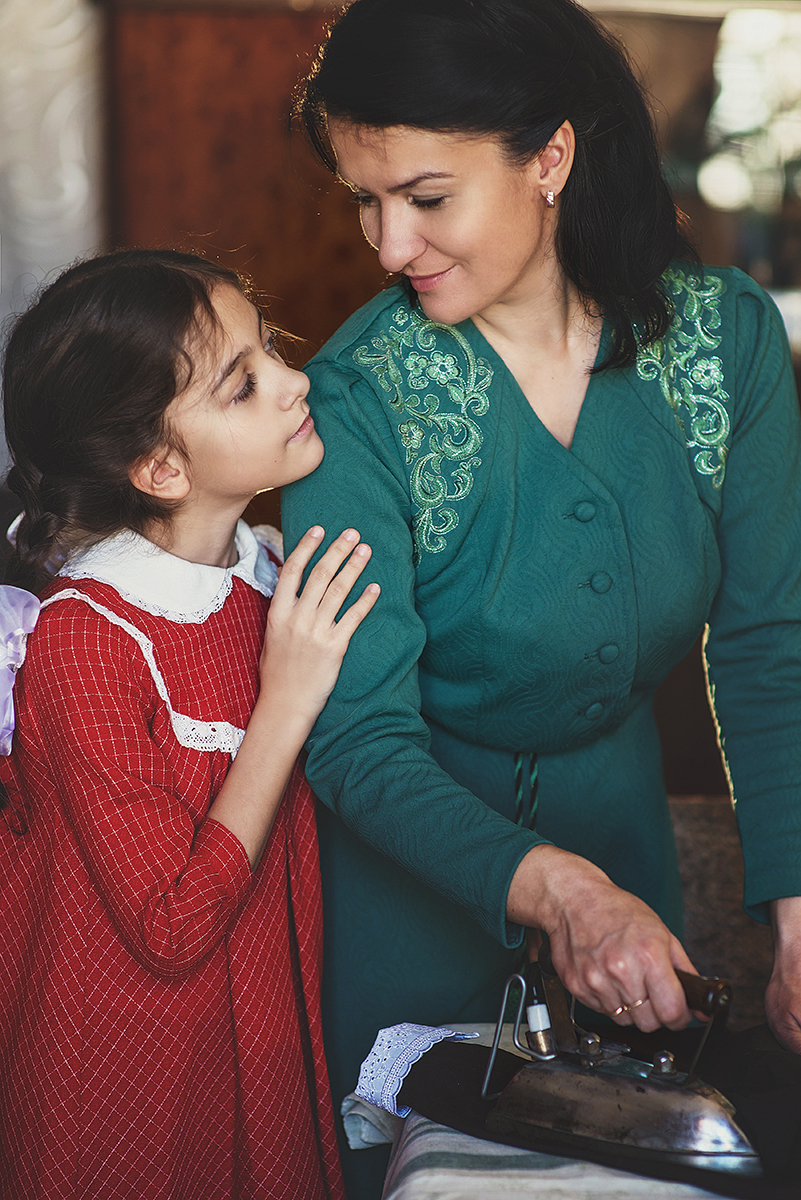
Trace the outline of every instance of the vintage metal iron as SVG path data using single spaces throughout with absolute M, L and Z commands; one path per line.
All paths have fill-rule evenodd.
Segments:
M 710 1017 L 690 1071 L 679 1072 L 669 1051 L 656 1053 L 653 1064 L 633 1058 L 628 1047 L 577 1027 L 564 988 L 553 971 L 548 954 L 508 980 L 482 1091 L 482 1099 L 496 1101 L 485 1122 L 488 1132 L 537 1149 L 596 1158 L 613 1151 L 616 1158 L 632 1160 L 631 1165 L 659 1162 L 759 1178 L 763 1173 L 759 1156 L 735 1121 L 735 1109 L 722 1094 L 695 1077 L 697 1063 L 712 1028 L 726 1022 L 732 991 L 727 982 L 679 973 L 690 1007 Z M 513 1028 L 513 1044 L 533 1061 L 518 1072 L 502 1092 L 494 1096 L 489 1089 L 510 988 L 516 981 L 522 989 Z M 519 1039 L 524 1007 L 530 1024 L 525 1044 Z

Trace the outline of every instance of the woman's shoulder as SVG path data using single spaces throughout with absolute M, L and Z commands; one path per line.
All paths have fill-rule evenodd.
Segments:
M 640 349 L 637 366 L 638 374 L 649 369 L 649 359 L 661 358 L 663 365 L 672 362 L 674 372 L 684 367 L 694 370 L 692 383 L 700 382 L 696 374 L 714 368 L 714 373 L 724 372 L 727 378 L 726 391 L 733 395 L 737 390 L 735 380 L 760 356 L 767 352 L 781 359 L 790 358 L 783 318 L 774 300 L 753 278 L 737 267 L 709 266 L 678 260 L 672 263 L 661 279 L 672 308 L 671 324 L 664 339 Z
M 370 343 L 372 339 L 385 336 L 399 320 L 403 325 L 410 320 L 411 308 L 409 299 L 401 285 L 396 284 L 379 293 L 349 317 L 337 331 L 314 356 L 306 366 L 312 370 L 326 364 L 354 369 L 354 355 L 361 345 Z
M 734 312 L 741 314 L 775 314 L 777 310 L 774 301 L 758 282 L 738 267 L 700 264 L 682 260 L 674 260 L 663 276 L 663 284 L 674 308 L 676 321 L 687 320 L 694 321 L 702 318 L 714 320 Z

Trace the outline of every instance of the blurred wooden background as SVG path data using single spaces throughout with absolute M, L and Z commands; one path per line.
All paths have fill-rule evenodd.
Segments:
M 303 360 L 336 329 L 343 319 L 380 288 L 384 275 L 360 232 L 357 212 L 347 192 L 313 161 L 301 138 L 287 136 L 291 92 L 324 31 L 325 13 L 261 7 L 237 9 L 224 5 L 179 9 L 126 5 L 109 10 L 110 170 L 109 189 L 111 241 L 116 244 L 195 246 L 250 274 L 269 301 L 274 321 L 309 340 L 296 356 Z

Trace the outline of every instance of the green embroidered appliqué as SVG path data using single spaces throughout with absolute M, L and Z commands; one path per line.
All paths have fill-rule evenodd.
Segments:
M 482 464 L 478 454 L 484 438 L 475 418 L 487 413 L 490 404 L 486 393 L 494 376 L 488 361 L 477 357 L 463 335 L 456 328 L 431 321 L 402 304 L 393 315 L 393 323 L 384 335 L 372 339 L 371 345 L 357 348 L 353 356 L 356 364 L 369 367 L 378 379 L 392 409 L 403 418 L 398 428 L 410 470 L 411 495 L 416 508 L 413 525 L 417 561 L 422 551 L 438 553 L 446 547 L 446 537 L 458 524 L 458 514 L 454 505 L 465 498 L 473 488 L 474 470 Z
M 709 275 L 703 283 L 699 275 L 671 269 L 664 276 L 668 292 L 672 296 L 675 307 L 674 322 L 666 338 L 642 349 L 637 356 L 637 372 L 643 380 L 658 380 L 664 395 L 673 410 L 688 447 L 694 451 L 693 462 L 699 473 L 711 476 L 714 488 L 719 489 L 724 481 L 731 422 L 727 406 L 730 397 L 725 388 L 721 359 L 711 354 L 720 344 L 720 335 L 714 331 L 720 327 L 719 303 L 726 286 L 721 279 Z

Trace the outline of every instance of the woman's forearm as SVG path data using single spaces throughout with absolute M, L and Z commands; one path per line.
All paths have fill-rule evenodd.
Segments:
M 801 1053 L 801 896 L 789 896 L 772 901 L 770 907 L 774 944 L 774 967 L 766 993 L 766 1012 L 771 1030 L 780 1042 L 795 1053 Z

